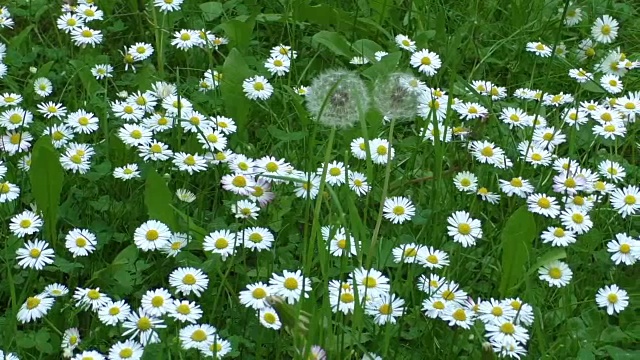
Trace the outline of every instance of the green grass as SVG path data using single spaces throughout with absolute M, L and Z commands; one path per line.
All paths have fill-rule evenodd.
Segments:
M 9 169 L 3 180 L 20 187 L 20 198 L 0 204 L 3 223 L 0 233 L 0 350 L 16 353 L 22 359 L 60 359 L 62 332 L 77 326 L 82 339 L 79 350 L 97 350 L 106 355 L 112 344 L 125 339 L 122 328 L 102 324 L 95 313 L 76 308 L 71 296 L 76 288 L 98 288 L 113 299 L 124 299 L 136 310 L 148 289 L 169 288 L 169 274 L 178 267 L 197 267 L 209 276 L 208 288 L 202 297 L 174 295 L 199 303 L 204 313 L 198 323 L 216 326 L 221 337 L 232 343 L 231 359 L 291 359 L 319 344 L 331 359 L 360 359 L 370 351 L 386 359 L 490 359 L 498 356 L 483 348 L 485 329 L 479 320 L 468 330 L 426 317 L 421 308 L 426 295 L 415 286 L 420 275 L 435 273 L 455 282 L 475 300 L 518 298 L 534 307 L 535 323 L 528 328 L 527 356 L 531 359 L 630 359 L 638 357 L 640 294 L 637 266 L 613 265 L 606 244 L 620 232 L 638 239 L 638 215 L 622 218 L 605 200 L 588 213 L 595 225 L 574 244 L 562 250 L 541 242 L 540 233 L 559 221 L 528 212 L 524 199 L 502 195 L 498 206 L 457 190 L 452 179 L 461 170 L 475 173 L 481 185 L 500 195 L 498 181 L 520 176 L 531 181 L 537 192 L 552 195 L 554 171 L 549 167 L 534 168 L 519 157 L 517 143 L 531 140 L 533 129 L 511 130 L 498 118 L 503 107 L 519 107 L 559 128 L 561 109 L 515 99 L 512 92 L 523 87 L 573 95 L 577 100 L 565 108 L 576 108 L 582 100 L 603 100 L 608 96 L 599 84 L 580 85 L 567 76 L 569 69 L 581 67 L 592 72 L 597 60 L 578 63 L 573 53 L 597 17 L 607 14 L 620 21 L 620 32 L 614 44 L 596 46 L 596 60 L 618 46 L 633 61 L 640 50 L 639 12 L 631 1 L 578 1 L 585 19 L 573 28 L 562 24 L 566 2 L 533 0 L 443 1 L 427 0 L 311 1 L 307 0 L 206 2 L 186 0 L 180 11 L 163 14 L 144 0 L 96 1 L 105 18 L 88 24 L 105 35 L 100 46 L 80 48 L 56 24 L 61 4 L 44 0 L 12 0 L 6 5 L 15 24 L 12 29 L 0 28 L 0 41 L 7 45 L 8 74 L 0 80 L 1 93 L 10 92 L 24 96 L 20 106 L 34 113 L 34 122 L 25 130 L 33 135 L 31 171 L 22 171 L 17 165 L 24 154 L 0 153 L 0 160 Z M 256 159 L 269 155 L 287 161 L 298 170 L 312 172 L 335 159 L 366 175 L 371 191 L 360 198 L 346 186 L 335 187 L 322 182 L 317 199 L 302 199 L 294 196 L 294 182 L 272 185 L 277 198 L 262 210 L 256 220 L 236 220 L 230 208 L 240 197 L 222 189 L 220 179 L 231 171 L 222 164 L 194 174 L 175 170 L 170 161 L 146 163 L 117 136 L 124 122 L 110 108 L 120 92 L 147 91 L 156 80 L 169 82 L 204 115 L 232 117 L 239 129 L 228 137 L 228 150 Z M 448 142 L 422 141 L 423 131 L 435 118 L 414 117 L 385 123 L 379 110 L 367 109 L 352 127 L 335 129 L 315 122 L 292 87 L 307 86 L 324 70 L 346 68 L 357 72 L 371 94 L 391 72 L 407 72 L 465 102 L 475 102 L 489 109 L 487 119 L 464 121 L 450 108 L 444 124 L 469 129 L 468 137 Z M 405 311 L 396 324 L 378 325 L 359 306 L 353 314 L 332 313 L 327 288 L 331 280 L 347 281 L 353 268 L 376 268 L 391 280 L 391 292 L 405 300 Z M 626 135 L 613 141 L 594 137 L 592 120 L 578 130 L 562 128 L 568 140 L 553 152 L 559 156 L 569 156 L 596 173 L 599 162 L 608 159 L 621 163 L 628 174 L 618 187 L 639 184 L 638 123 L 629 123 Z M 87 174 L 75 174 L 58 166 L 60 152 L 42 132 L 57 121 L 37 114 L 37 105 L 44 101 L 61 102 L 70 112 L 84 108 L 100 119 L 98 132 L 74 135 L 74 142 L 91 144 L 96 151 Z M 285 270 L 300 270 L 313 282 L 309 297 L 291 306 L 275 305 L 285 326 L 277 331 L 262 327 L 254 311 L 240 304 L 238 295 L 248 284 L 263 281 Z M 31 237 L 19 238 L 9 231 L 10 219 L 36 203 L 45 223 L 37 237 L 46 240 L 55 251 L 55 262 L 39 271 L 19 267 L 16 252 Z M 256 252 L 241 247 L 226 260 L 202 249 L 203 237 L 215 230 L 239 231 L 252 226 L 268 227 L 276 237 L 271 250 Z M 161 220 L 174 232 L 188 233 L 189 243 L 176 257 L 138 250 L 133 241 L 134 231 L 148 219 Z M 143 359 L 204 359 L 196 350 L 182 350 L 178 335 L 184 325 L 164 317 L 167 328 L 159 330 L 161 342 L 146 347 Z M 449 254 L 450 266 L 432 272 L 417 264 L 397 264 L 391 250 L 408 242 L 431 246 Z M 23 325 L 16 319 L 22 303 L 56 281 L 71 289 L 43 318 Z M 404 34 L 440 56 L 443 65 L 433 78 L 421 75 L 409 66 L 410 53 L 399 49 L 393 41 L 396 34 Z M 447 217 L 463 209 L 482 222 L 483 235 L 475 247 L 462 247 L 447 234 Z M 348 145 L 357 137 L 388 139 L 396 151 L 387 166 L 355 158 Z M 178 50 L 171 43 L 174 32 L 184 29 L 208 30 L 230 41 L 215 49 Z M 319 230 L 326 225 L 343 226 L 358 246 L 357 256 L 331 257 Z M 465 145 L 474 140 L 493 141 L 515 164 L 503 171 L 475 160 Z M 629 307 L 611 317 L 594 302 L 598 288 L 615 283 L 629 293 Z M 263 65 L 272 46 L 287 44 L 299 53 L 286 76 L 271 78 Z M 381 216 L 385 197 L 408 196 L 417 209 L 414 218 L 396 226 Z M 73 257 L 64 244 L 65 235 L 73 228 L 88 229 L 97 236 L 96 250 L 87 257 Z M 569 264 L 574 276 L 568 286 L 554 289 L 538 278 L 538 267 L 559 259 Z M 156 136 L 175 152 L 204 153 L 196 135 L 178 127 Z M 276 91 L 268 100 L 249 101 L 242 91 L 242 81 L 253 75 L 266 75 Z M 121 51 L 139 41 L 153 45 L 154 54 L 127 72 Z M 470 85 L 473 80 L 485 80 L 508 89 L 509 97 L 498 102 L 477 93 Z M 527 42 L 540 41 L 555 49 L 566 44 L 568 57 L 540 58 L 525 50 Z M 224 74 L 218 88 L 199 93 L 198 84 L 208 68 Z M 124 181 L 112 177 L 115 167 L 139 163 L 142 178 Z M 54 92 L 44 99 L 33 90 L 33 81 L 41 76 L 52 80 Z M 380 62 L 359 66 L 348 64 L 352 56 L 372 57 L 379 49 L 390 53 Z M 104 62 L 114 66 L 114 78 L 96 80 L 89 69 Z M 624 78 L 624 94 L 638 90 L 639 77 L 633 69 Z M 182 187 L 197 195 L 193 203 L 180 202 L 174 194 Z

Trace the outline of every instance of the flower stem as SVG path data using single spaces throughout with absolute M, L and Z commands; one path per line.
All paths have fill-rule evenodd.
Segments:
M 395 122 L 395 119 L 392 119 L 390 125 L 388 143 L 389 141 L 389 147 L 387 155 L 387 161 L 385 169 L 385 175 L 381 198 L 379 211 L 371 242 L 367 259 L 367 268 L 370 268 L 372 262 L 374 249 L 376 248 L 377 243 L 383 215 L 384 203 L 387 196 L 388 191 L 391 168 L 392 141 Z

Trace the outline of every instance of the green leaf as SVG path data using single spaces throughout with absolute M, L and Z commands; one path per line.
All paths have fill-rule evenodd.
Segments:
M 350 58 L 352 57 L 351 52 L 351 47 L 348 41 L 340 34 L 336 32 L 324 31 L 320 31 L 312 37 L 312 43 L 316 48 L 320 44 L 326 46 L 329 50 L 335 54 Z
M 223 10 L 223 8 L 222 3 L 218 2 L 205 2 L 207 3 L 200 4 L 200 8 L 206 21 L 211 21 L 217 19 L 222 14 Z
M 362 72 L 362 75 L 368 78 L 373 81 L 381 77 L 385 76 L 394 71 L 397 67 L 402 54 L 401 52 L 395 52 L 387 55 L 383 57 L 380 61 L 375 63 L 370 67 Z
M 133 243 L 122 250 L 118 254 L 114 259 L 111 264 L 115 266 L 119 265 L 134 264 L 138 257 L 139 252 L 137 247 Z
M 610 356 L 612 360 L 632 360 L 640 358 L 640 351 L 636 350 L 628 350 L 608 345 L 602 348 L 602 349 L 606 351 Z
M 290 141 L 297 141 L 302 139 L 307 136 L 307 132 L 305 131 L 289 132 L 278 129 L 275 125 L 269 125 L 267 129 L 270 134 L 277 139 L 287 142 Z
M 78 60 L 70 60 L 69 63 L 77 70 L 77 75 L 80 79 L 87 94 L 95 95 L 96 93 L 100 93 L 104 92 L 104 89 L 93 76 L 90 71 L 90 67 L 82 62 Z
M 56 242 L 57 238 L 57 224 L 60 201 L 64 178 L 64 172 L 59 160 L 58 154 L 53 146 L 49 136 L 43 136 L 34 144 L 32 155 L 32 163 L 30 169 L 30 180 L 34 199 L 38 209 L 43 214 L 47 238 L 52 242 Z
M 356 41 L 352 44 L 352 48 L 361 56 L 368 58 L 371 61 L 375 61 L 375 53 L 384 49 L 375 42 L 367 39 L 361 39 Z
M 172 198 L 172 194 L 167 185 L 163 177 L 158 174 L 156 170 L 150 167 L 148 170 L 145 188 L 145 204 L 147 207 L 149 218 L 161 221 L 172 229 L 177 229 L 177 221 L 171 207 Z
M 228 46 L 244 51 L 248 49 L 255 24 L 255 16 L 251 16 L 244 21 L 236 20 L 238 19 L 231 20 L 220 25 L 220 27 L 224 30 L 230 41 Z
M 588 81 L 584 83 L 579 84 L 584 90 L 597 93 L 605 93 L 605 90 L 597 83 L 593 81 Z
M 527 274 L 530 275 L 536 271 L 541 267 L 553 261 L 562 259 L 566 258 L 566 252 L 564 248 L 553 248 L 546 252 L 542 255 L 538 257 L 538 259 L 534 265 L 530 268 Z
M 537 234 L 535 222 L 533 215 L 528 211 L 526 206 L 522 206 L 513 213 L 507 221 L 503 229 L 501 237 L 502 249 L 502 276 L 499 290 L 502 297 L 505 298 L 511 294 L 515 285 L 519 282 L 525 273 L 525 267 L 529 260 L 533 240 Z
M 227 116 L 231 117 L 236 121 L 238 128 L 238 141 L 245 144 L 248 140 L 247 125 L 250 106 L 250 102 L 243 93 L 242 86 L 242 82 L 247 78 L 251 76 L 251 72 L 243 57 L 239 51 L 234 48 L 229 53 L 224 63 L 222 71 L 224 75 L 221 85 L 222 99 L 223 100 Z

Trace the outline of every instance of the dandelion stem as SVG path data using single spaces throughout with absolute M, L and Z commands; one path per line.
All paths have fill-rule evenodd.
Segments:
M 317 196 L 313 216 L 313 220 L 310 239 L 307 250 L 307 258 L 305 263 L 307 272 L 311 269 L 308 263 L 313 258 L 314 246 L 314 240 L 317 240 L 319 251 L 322 247 L 322 236 L 317 236 L 318 228 L 320 223 L 319 219 L 321 206 L 323 198 L 323 194 L 326 183 L 326 177 L 328 169 L 328 165 L 330 160 L 333 143 L 335 136 L 336 128 L 332 127 L 326 146 L 323 163 L 323 171 L 321 177 L 318 195 Z
M 395 122 L 395 117 L 391 121 L 389 131 L 389 148 L 387 154 L 387 161 L 385 169 L 385 175 L 381 198 L 379 210 L 369 250 L 367 261 L 367 269 L 371 266 L 373 256 L 373 252 L 376 246 L 383 216 L 384 202 L 387 196 L 388 191 L 391 168 L 391 154 L 393 134 Z

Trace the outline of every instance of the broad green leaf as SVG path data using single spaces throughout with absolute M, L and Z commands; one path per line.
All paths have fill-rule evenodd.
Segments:
M 243 93 L 242 86 L 243 81 L 251 76 L 251 72 L 240 52 L 234 48 L 229 53 L 224 63 L 222 72 L 223 76 L 221 87 L 222 98 L 224 103 L 226 115 L 234 119 L 238 126 L 238 130 L 237 134 L 240 142 L 244 142 L 248 141 L 247 125 L 250 106 L 250 102 Z
M 69 63 L 77 70 L 77 75 L 80 79 L 83 86 L 87 94 L 93 95 L 97 93 L 101 93 L 104 92 L 104 88 L 98 82 L 90 72 L 90 67 L 82 62 L 78 60 L 70 60 Z
M 515 285 L 524 277 L 525 271 L 525 267 L 529 260 L 533 240 L 537 234 L 535 222 L 533 215 L 528 211 L 526 206 L 522 206 L 515 211 L 507 221 L 503 229 L 501 238 L 502 248 L 502 276 L 499 289 L 500 293 L 503 298 L 508 297 L 512 292 Z
M 340 34 L 336 32 L 324 31 L 320 31 L 312 37 L 312 44 L 317 47 L 320 44 L 325 46 L 332 52 L 337 55 L 340 55 L 351 59 L 351 47 L 348 41 Z
M 59 160 L 58 154 L 53 146 L 49 136 L 43 136 L 34 144 L 32 155 L 32 163 L 30 169 L 30 180 L 32 189 L 32 193 L 38 209 L 42 212 L 44 218 L 45 230 L 48 240 L 55 243 L 57 239 L 57 224 L 60 201 L 64 178 L 64 172 Z
M 172 198 L 172 194 L 167 185 L 163 177 L 158 174 L 155 169 L 149 167 L 148 169 L 145 190 L 145 204 L 147 207 L 149 218 L 157 220 L 162 222 L 175 231 L 177 228 L 177 223 L 174 212 L 171 207 Z
M 190 229 L 191 234 L 195 240 L 202 242 L 204 238 L 208 233 L 206 230 L 196 225 L 193 221 L 191 217 L 190 217 L 173 206 L 171 206 L 175 213 L 177 213 L 188 225 L 189 231 Z
M 238 19 L 231 20 L 220 25 L 220 27 L 224 30 L 230 41 L 229 44 L 230 47 L 236 48 L 242 51 L 247 50 L 249 46 L 254 28 L 255 22 L 255 16 L 252 16 L 244 21 L 236 20 Z
M 566 252 L 564 248 L 553 248 L 541 255 L 533 266 L 531 266 L 527 274 L 530 275 L 536 271 L 541 267 L 553 261 L 562 259 L 566 258 Z
M 632 360 L 640 358 L 640 350 L 628 350 L 608 345 L 601 348 L 609 354 L 612 360 Z
M 222 14 L 223 10 L 222 3 L 218 2 L 207 2 L 199 5 L 203 13 L 204 19 L 207 21 L 211 21 L 217 19 Z
M 371 61 L 375 61 L 375 53 L 384 49 L 375 42 L 367 39 L 362 39 L 355 41 L 352 45 L 353 50 L 359 54 L 359 55 L 367 58 Z
M 605 93 L 605 91 L 602 86 L 593 81 L 588 81 L 584 83 L 579 84 L 583 89 L 591 92 L 600 93 Z
M 139 252 L 137 247 L 133 243 L 119 252 L 110 265 L 119 265 L 134 264 L 138 257 Z
M 372 80 L 375 80 L 392 72 L 396 70 L 397 67 L 402 54 L 401 52 L 395 52 L 387 55 L 383 57 L 380 61 L 375 63 L 370 67 L 362 72 L 362 75 Z
M 307 136 L 307 132 L 305 131 L 289 132 L 278 129 L 275 125 L 269 125 L 267 129 L 270 134 L 274 137 L 279 140 L 286 141 L 297 141 L 303 139 Z

